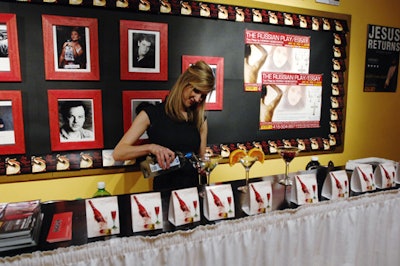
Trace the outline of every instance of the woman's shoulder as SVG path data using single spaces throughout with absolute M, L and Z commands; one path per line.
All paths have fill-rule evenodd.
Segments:
M 165 104 L 163 103 L 157 103 L 155 104 L 150 104 L 144 108 L 144 111 L 150 116 L 157 115 L 157 116 L 161 115 L 165 113 Z

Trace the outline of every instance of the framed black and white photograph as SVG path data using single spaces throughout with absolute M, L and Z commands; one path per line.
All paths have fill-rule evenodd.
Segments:
M 25 152 L 25 144 L 24 129 L 22 101 L 21 91 L 7 91 L 0 91 L 0 155 L 5 154 L 21 154 Z
M 48 90 L 49 111 L 51 146 L 53 151 L 66 150 L 74 150 L 102 148 L 103 144 L 102 117 L 101 96 L 101 91 L 97 90 L 84 90 L 80 91 L 72 90 Z
M 121 20 L 120 25 L 120 53 L 121 75 L 121 80 L 167 80 L 168 76 L 168 24 L 137 21 L 133 21 Z
M 17 82 L 21 81 L 20 59 L 19 55 L 18 38 L 16 16 L 15 14 L 0 13 L 0 82 Z

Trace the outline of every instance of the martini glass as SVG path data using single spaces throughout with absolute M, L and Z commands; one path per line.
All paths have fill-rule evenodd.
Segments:
M 209 186 L 210 184 L 210 177 L 211 173 L 215 168 L 218 164 L 222 157 L 223 156 L 217 155 L 206 155 L 200 158 L 199 157 L 198 167 L 197 165 L 199 174 L 204 173 L 205 171 L 207 183 L 206 185 Z M 200 192 L 200 196 L 202 196 L 203 197 L 205 193 L 204 188 L 202 192 Z M 200 177 L 199 180 L 201 179 Z
M 287 147 L 280 146 L 282 147 L 278 147 L 278 152 L 285 162 L 285 177 L 280 180 L 279 179 L 279 183 L 285 186 L 290 186 L 292 185 L 292 181 L 290 179 L 288 175 L 289 171 L 289 165 L 292 160 L 297 156 L 300 150 L 299 148 L 291 146 Z
M 249 178 L 249 173 L 250 169 L 258 159 L 258 157 L 254 157 L 246 155 L 239 160 L 242 165 L 245 169 L 246 177 L 246 185 L 244 186 L 238 187 L 238 190 L 244 192 L 245 194 L 248 190 Z

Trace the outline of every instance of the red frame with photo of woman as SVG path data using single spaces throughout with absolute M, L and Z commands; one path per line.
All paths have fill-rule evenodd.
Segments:
M 99 75 L 98 40 L 98 24 L 97 19 L 91 18 L 68 17 L 48 15 L 42 15 L 43 38 L 44 48 L 45 72 L 46 80 L 99 80 Z M 78 41 L 68 36 L 60 42 L 58 34 L 63 27 L 70 28 L 71 36 L 73 31 L 78 31 L 77 29 L 84 29 L 84 31 L 80 30 L 80 35 L 84 36 L 84 41 L 80 40 L 81 45 L 74 49 L 71 48 L 74 54 L 74 58 L 76 58 L 78 53 L 84 52 L 82 56 L 84 59 L 84 67 L 78 64 L 71 64 L 71 68 L 60 68 L 59 63 L 61 53 L 59 51 L 65 46 L 77 47 L 74 45 Z

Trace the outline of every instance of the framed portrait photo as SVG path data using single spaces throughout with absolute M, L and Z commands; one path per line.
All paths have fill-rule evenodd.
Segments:
M 215 86 L 215 90 L 210 93 L 209 94 L 206 99 L 206 110 L 223 110 L 223 104 L 224 70 L 224 57 L 196 56 L 182 55 L 182 73 L 190 66 L 196 62 L 201 60 L 207 63 L 212 69 L 214 73 L 215 77 L 216 84 Z
M 18 38 L 16 16 L 15 14 L 0 13 L 0 82 L 21 82 L 20 60 L 19 53 Z
M 132 122 L 143 108 L 149 105 L 154 105 L 163 102 L 166 98 L 169 93 L 169 90 L 153 90 L 151 91 L 123 91 L 123 110 L 124 118 L 123 116 L 124 126 L 124 133 L 128 130 L 132 123 Z M 145 142 L 148 138 L 146 131 L 139 139 L 136 144 L 140 144 Z
M 51 147 L 52 151 L 74 150 L 91 149 L 98 149 L 103 148 L 103 134 L 101 96 L 101 90 L 48 90 L 49 117 L 50 129 Z
M 136 21 L 120 20 L 120 74 L 121 80 L 157 80 L 164 81 L 168 79 L 168 25 L 165 23 L 159 23 Z
M 98 36 L 98 24 L 97 19 L 91 18 L 70 17 L 49 15 L 42 15 L 43 38 L 44 50 L 45 72 L 46 80 L 99 80 Z
M 1 91 L 0 89 L 0 155 L 13 154 L 24 154 L 25 152 L 24 125 L 23 121 L 22 102 L 21 91 L 7 91 L 9 90 Z

